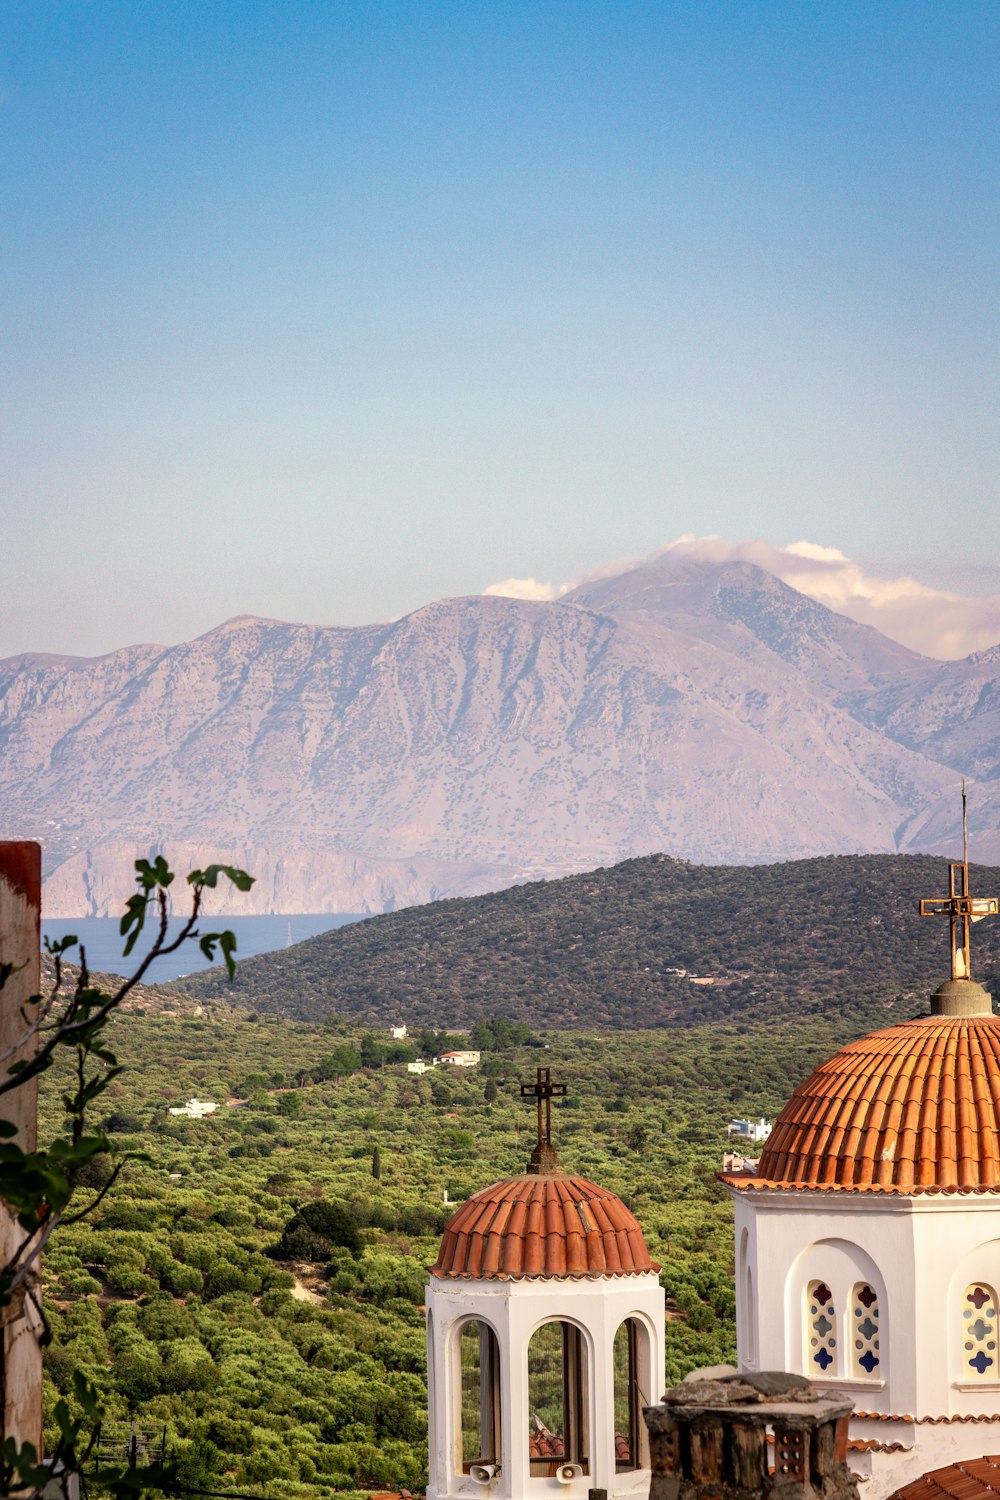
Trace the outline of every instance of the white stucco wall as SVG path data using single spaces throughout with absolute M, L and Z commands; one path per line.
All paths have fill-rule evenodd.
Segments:
M 985 1379 L 967 1370 L 962 1316 L 964 1293 L 971 1282 L 984 1282 L 1000 1293 L 1000 1196 L 988 1193 L 912 1195 L 808 1191 L 734 1191 L 738 1346 L 740 1369 L 786 1369 L 808 1375 L 817 1385 L 850 1394 L 858 1411 L 911 1419 L 907 1423 L 852 1421 L 851 1436 L 883 1443 L 904 1442 L 906 1453 L 861 1455 L 851 1461 L 860 1474 L 871 1475 L 864 1494 L 875 1500 L 936 1466 L 996 1451 L 999 1430 L 973 1418 L 997 1420 L 1000 1409 L 1000 1357 Z M 851 1293 L 858 1281 L 869 1282 L 879 1294 L 880 1364 L 871 1379 L 849 1374 Z M 808 1366 L 806 1290 L 813 1279 L 829 1284 L 838 1318 L 839 1369 L 822 1376 Z

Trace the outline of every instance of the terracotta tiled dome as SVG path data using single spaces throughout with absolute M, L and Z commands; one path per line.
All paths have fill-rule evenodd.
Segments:
M 650 1259 L 638 1222 L 617 1196 L 582 1177 L 557 1172 L 549 1175 L 524 1174 L 500 1181 L 473 1195 L 446 1224 L 432 1276 L 444 1277 L 511 1278 L 534 1276 L 580 1277 L 635 1274 L 659 1270 Z
M 779 1116 L 754 1173 L 724 1175 L 732 1186 L 882 1190 L 908 1193 L 932 1190 L 1000 1190 L 1000 1018 L 989 1015 L 966 1017 L 931 1015 L 884 1029 L 851 1044 L 819 1066 L 795 1092 Z

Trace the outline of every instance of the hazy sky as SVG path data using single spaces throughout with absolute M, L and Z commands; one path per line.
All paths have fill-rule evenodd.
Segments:
M 656 1 L 470 0 L 452 4 L 276 0 L 4 0 L 0 13 L 2 499 L 0 503 L 0 655 L 33 649 L 96 652 L 139 639 L 179 641 L 243 611 L 333 625 L 395 616 L 439 595 L 477 592 L 506 577 L 569 580 L 616 557 L 641 555 L 685 532 L 836 548 L 887 578 L 901 571 L 968 593 L 998 592 L 998 5 L 991 0 Z

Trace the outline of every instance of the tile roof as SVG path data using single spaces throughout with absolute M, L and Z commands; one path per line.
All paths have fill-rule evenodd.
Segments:
M 1000 1413 L 954 1414 L 924 1416 L 917 1418 L 910 1414 L 880 1413 L 855 1410 L 852 1420 L 899 1422 L 922 1425 L 974 1424 L 993 1423 L 1000 1421 Z
M 530 1459 L 555 1458 L 560 1459 L 565 1457 L 563 1443 L 561 1437 L 546 1431 L 529 1437 L 528 1449 Z
M 530 1459 L 535 1460 L 546 1458 L 560 1459 L 565 1457 L 562 1437 L 546 1430 L 529 1436 L 528 1448 Z M 616 1462 L 628 1463 L 630 1459 L 630 1450 L 629 1439 L 620 1433 L 615 1433 L 614 1440 Z
M 640 1274 L 660 1269 L 650 1259 L 638 1222 L 616 1195 L 581 1177 L 561 1173 L 550 1175 L 524 1174 L 498 1182 L 473 1195 L 450 1219 L 444 1230 L 438 1257 L 430 1273 L 439 1277 L 501 1278 L 540 1277 L 583 1277 Z
M 1000 1016 L 955 1017 L 934 1015 L 892 1026 L 856 1041 L 819 1066 L 796 1090 L 778 1117 L 755 1172 L 719 1174 L 730 1186 L 745 1189 L 783 1188 L 901 1192 L 1000 1190 Z
M 955 1463 L 927 1473 L 896 1491 L 890 1500 L 989 1500 L 1000 1491 L 1000 1454 Z

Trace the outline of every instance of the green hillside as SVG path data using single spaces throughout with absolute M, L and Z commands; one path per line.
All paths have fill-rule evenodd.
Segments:
M 467 1027 L 482 1016 L 499 1013 L 545 1027 L 654 1028 L 677 1022 L 805 1016 L 833 1007 L 864 1020 L 885 1013 L 905 1016 L 925 1007 L 927 993 L 948 976 L 948 922 L 917 916 L 918 897 L 947 893 L 947 862 L 932 856 L 836 856 L 754 867 L 695 866 L 659 854 L 577 876 L 403 910 L 332 931 L 282 951 L 241 962 L 233 987 L 218 969 L 180 982 L 186 991 L 201 997 L 228 997 L 241 1006 L 311 1021 L 336 1013 L 375 1025 L 404 1020 L 409 1026 Z M 1000 968 L 1000 918 L 975 927 L 974 972 L 988 987 Z M 973 866 L 973 891 L 1000 895 L 1000 870 Z

